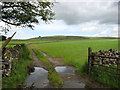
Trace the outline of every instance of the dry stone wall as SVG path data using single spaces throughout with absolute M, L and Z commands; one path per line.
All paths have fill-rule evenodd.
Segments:
M 17 44 L 16 46 L 8 48 L 6 48 L 4 54 L 2 52 L 3 56 L 2 54 L 2 61 L 1 59 L 2 65 L 2 69 L 1 72 L 2 70 L 2 75 L 3 77 L 10 76 L 11 71 L 12 67 L 12 61 L 14 60 L 18 60 L 20 49 L 22 48 L 22 44 Z
M 111 49 L 107 50 L 109 51 L 100 50 L 97 52 L 92 52 L 92 49 L 90 48 L 88 48 L 88 71 L 89 75 L 96 79 L 96 80 L 101 81 L 107 84 L 112 85 L 116 87 L 120 87 L 120 52 L 119 50 Z M 102 81 L 103 80 L 105 81 Z
M 109 51 L 99 50 L 98 52 L 92 53 L 94 57 L 94 64 L 107 65 L 115 65 L 120 64 L 120 51 L 112 49 L 107 50 Z

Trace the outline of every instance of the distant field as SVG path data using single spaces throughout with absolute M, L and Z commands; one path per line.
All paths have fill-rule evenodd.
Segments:
M 42 44 L 34 44 L 29 46 L 32 48 L 36 48 L 41 50 L 51 56 L 56 57 L 63 57 L 63 61 L 71 65 L 75 66 L 77 70 L 81 72 L 83 68 L 82 68 L 85 63 L 87 62 L 88 54 L 87 49 L 88 51 L 88 47 L 90 47 L 94 50 L 92 51 L 97 51 L 103 49 L 103 50 L 107 50 L 111 48 L 114 49 L 118 49 L 118 39 L 100 39 L 98 40 L 73 40 L 63 41 L 50 43 Z
M 36 43 L 43 42 L 47 42 L 42 40 L 36 39 L 38 40 L 13 40 L 9 43 L 11 44 L 12 43 Z
M 41 42 L 54 41 L 63 41 L 66 40 L 64 41 L 69 40 L 84 40 L 93 39 L 91 40 L 95 39 L 93 40 L 104 39 L 117 39 L 114 37 L 91 37 L 77 36 L 49 36 L 47 37 L 38 37 L 24 40 L 19 39 L 15 39 L 11 40 L 9 44 L 14 43 L 37 43 Z M 3 42 L 4 44 L 4 41 L 0 41 L 0 46 Z
M 32 43 L 36 43 L 45 42 L 49 42 L 46 40 L 42 40 L 39 39 L 35 40 L 11 40 L 7 46 L 7 47 L 12 46 L 14 46 L 9 44 L 16 44 L 27 43 L 25 44 Z M 6 42 L 4 41 L 0 41 L 0 48 L 2 45 L 2 43 Z

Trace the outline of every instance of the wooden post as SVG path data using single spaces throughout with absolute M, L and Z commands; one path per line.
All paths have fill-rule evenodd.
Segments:
M 88 73 L 90 73 L 91 69 L 91 54 L 92 50 L 89 46 L 88 51 Z
M 119 71 L 120 67 L 120 58 L 116 59 L 117 61 L 117 73 L 118 75 L 116 79 L 118 84 L 119 87 L 120 85 L 120 78 L 119 73 L 120 75 L 120 69 Z
M 2 46 L 2 50 L 1 48 L 2 52 L 1 50 L 2 54 L 1 52 L 0 56 L 3 55 L 5 51 L 6 47 L 9 43 L 13 37 L 16 33 L 16 31 L 12 36 L 7 39 L 6 40 L 4 44 Z M 2 56 L 2 57 L 3 57 L 4 56 Z
M 11 40 L 12 38 L 16 33 L 16 31 L 12 36 L 8 38 L 2 46 L 2 48 L 5 48 Z
M 91 55 L 92 55 L 91 58 L 91 66 L 94 66 L 95 58 L 95 53 L 92 52 Z

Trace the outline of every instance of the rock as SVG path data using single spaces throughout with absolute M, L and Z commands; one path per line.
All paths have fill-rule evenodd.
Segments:
M 117 59 L 107 58 L 98 57 L 94 57 L 96 63 L 102 65 L 109 65 L 118 64 Z M 107 50 L 109 51 L 100 50 L 97 52 L 94 53 L 97 55 L 105 56 L 114 57 L 118 57 L 116 58 L 120 57 L 120 51 L 112 49 Z

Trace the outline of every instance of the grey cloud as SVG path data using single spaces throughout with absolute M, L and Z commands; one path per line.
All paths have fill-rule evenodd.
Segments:
M 119 16 L 118 21 L 119 26 L 120 24 L 120 2 L 119 0 L 118 7 L 118 18 Z
M 68 2 L 64 2 L 60 3 L 56 3 L 54 7 L 54 10 L 56 14 L 55 18 L 59 20 L 64 20 L 67 24 L 71 25 L 69 24 L 77 24 L 93 21 L 97 21 L 101 24 L 117 24 L 118 22 L 118 2 L 88 2 L 90 3 L 86 2 L 72 2 L 74 3 Z

